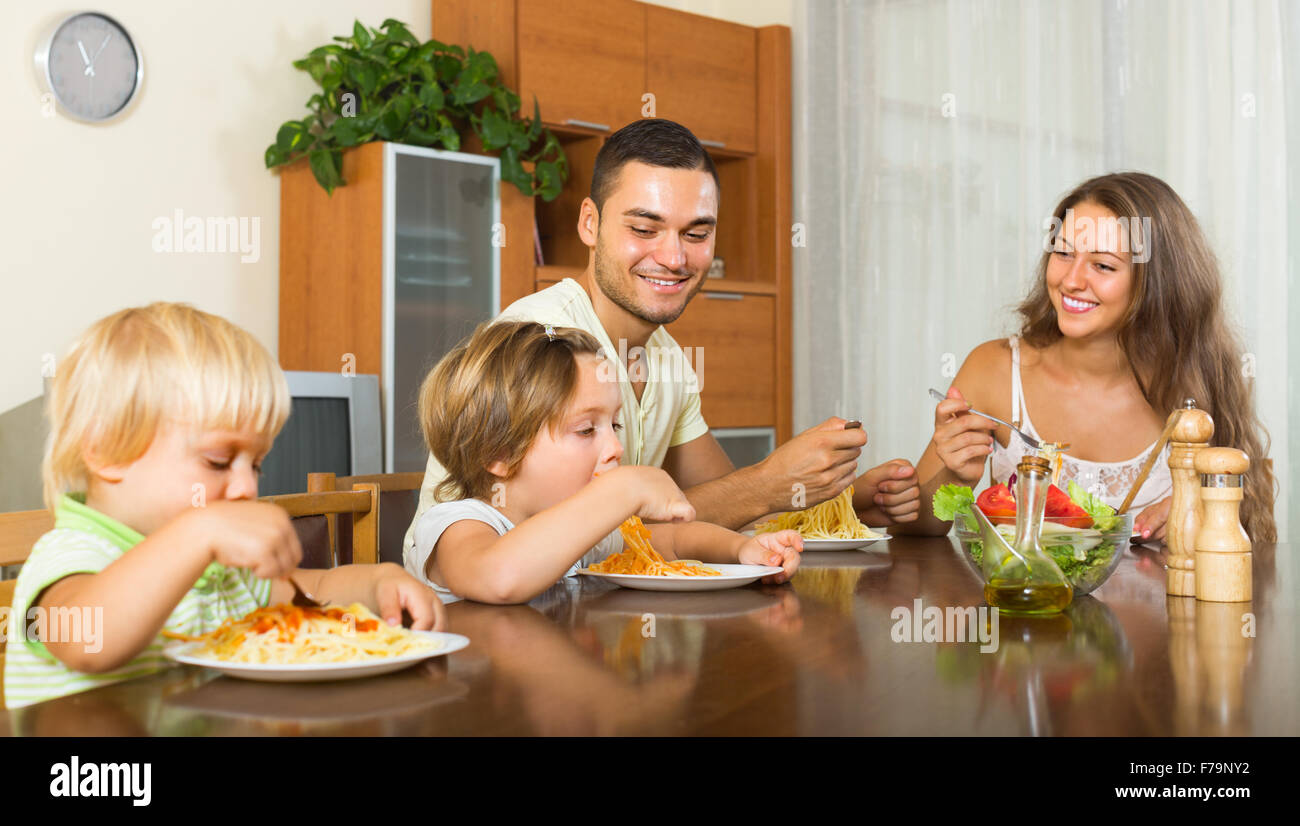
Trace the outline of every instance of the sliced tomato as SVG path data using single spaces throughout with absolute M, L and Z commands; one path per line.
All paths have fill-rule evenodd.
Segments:
M 1084 528 L 1090 527 L 1093 521 L 1090 515 L 1080 506 L 1072 501 L 1066 493 L 1054 485 L 1049 485 L 1045 507 L 1045 517 L 1057 523 L 1073 527 Z
M 1014 524 L 1016 513 L 1016 503 L 1007 484 L 998 484 L 984 490 L 976 500 L 976 505 L 993 524 Z

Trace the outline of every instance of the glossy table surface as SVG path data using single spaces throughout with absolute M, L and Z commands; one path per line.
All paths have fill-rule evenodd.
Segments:
M 1300 735 L 1300 638 L 1297 634 L 1297 571 L 1289 544 L 1255 547 L 1253 602 L 1221 605 L 1165 596 L 1162 551 L 1130 548 L 1112 579 L 1054 619 L 999 619 L 996 649 L 932 621 L 933 611 L 983 605 L 981 584 L 950 538 L 897 537 L 866 551 L 808 553 L 792 584 L 689 594 L 626 591 L 585 576 L 558 584 L 529 605 L 502 607 L 461 602 L 449 606 L 450 631 L 470 636 L 469 648 L 390 676 L 330 683 L 284 684 L 245 682 L 192 666 L 0 714 L 0 735 L 385 735 L 412 736 L 537 735 Z

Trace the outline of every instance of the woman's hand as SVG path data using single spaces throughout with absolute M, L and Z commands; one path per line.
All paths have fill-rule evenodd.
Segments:
M 1171 507 L 1172 495 L 1145 508 L 1134 521 L 1134 532 L 1144 540 L 1153 538 L 1159 541 L 1164 541 L 1168 519 Z
M 782 567 L 784 571 L 762 578 L 765 584 L 780 584 L 788 581 L 798 567 L 803 546 L 803 539 L 796 530 L 783 530 L 770 533 L 759 534 L 745 542 L 737 552 L 738 563 L 745 564 Z
M 985 461 L 993 450 L 993 432 L 998 426 L 994 421 L 965 412 L 971 407 L 954 385 L 948 389 L 947 398 L 936 405 L 934 434 L 932 441 L 937 454 L 946 468 L 964 484 L 973 488 L 978 484 L 984 472 Z

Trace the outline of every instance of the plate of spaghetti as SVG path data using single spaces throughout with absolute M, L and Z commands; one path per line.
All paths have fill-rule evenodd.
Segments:
M 755 529 L 755 533 L 767 533 L 789 529 L 798 531 L 803 538 L 805 551 L 857 550 L 891 538 L 887 533 L 874 531 L 859 520 L 852 504 L 853 487 L 849 486 L 837 497 L 805 510 L 781 514 L 770 520 L 759 524 Z
M 237 620 L 228 620 L 212 632 L 195 637 L 163 633 L 178 642 L 164 647 L 164 654 L 177 662 L 216 669 L 229 676 L 254 680 L 284 682 L 306 682 L 345 679 L 391 673 L 423 660 L 460 650 L 470 643 L 463 635 L 428 631 L 415 631 L 388 625 L 359 603 L 344 607 L 307 608 L 283 604 L 258 609 Z
M 620 528 L 625 544 L 624 552 L 611 555 L 601 562 L 579 570 L 579 574 L 602 578 L 626 588 L 656 591 L 693 591 L 716 590 L 739 587 L 782 571 L 781 567 L 738 564 L 706 564 L 693 560 L 665 560 L 651 545 L 649 531 L 637 516 L 632 516 Z

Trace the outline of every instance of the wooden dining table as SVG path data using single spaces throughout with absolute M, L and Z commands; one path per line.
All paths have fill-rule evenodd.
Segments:
M 864 550 L 807 553 L 791 583 L 692 593 L 660 593 L 623 589 L 584 575 L 562 581 L 527 605 L 499 606 L 460 602 L 448 606 L 449 630 L 470 637 L 469 647 L 391 675 L 317 684 L 250 682 L 189 666 L 0 714 L 0 735 L 61 736 L 231 735 L 314 736 L 648 735 L 652 736 L 1033 735 L 1300 735 L 1300 639 L 1297 634 L 1298 571 L 1289 543 L 1255 547 L 1253 602 L 1218 604 L 1165 595 L 1164 552 L 1145 546 L 1131 546 L 1107 583 L 1054 618 L 998 618 L 996 646 L 961 634 L 957 622 L 919 633 L 918 615 L 984 605 L 981 583 L 952 538 L 895 537 Z

